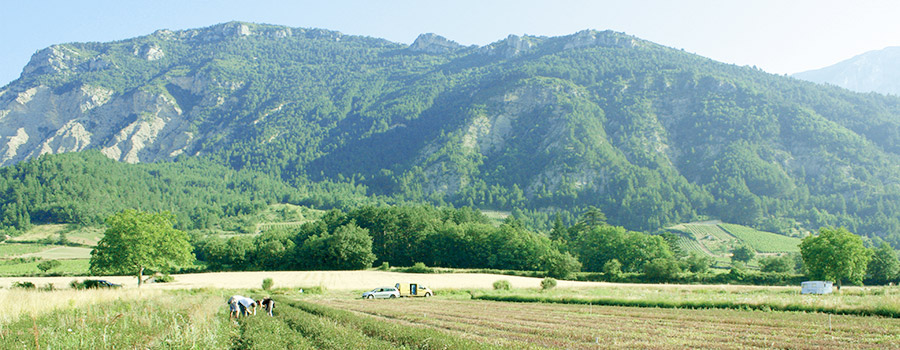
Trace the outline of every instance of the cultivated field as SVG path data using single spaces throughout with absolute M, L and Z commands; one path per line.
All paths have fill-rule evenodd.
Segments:
M 456 336 L 484 343 L 519 348 L 521 343 L 539 347 L 574 349 L 617 348 L 786 348 L 809 349 L 834 348 L 897 348 L 900 344 L 900 320 L 868 317 L 839 316 L 811 313 L 759 312 L 735 310 L 697 310 L 495 302 L 471 300 L 416 300 L 378 301 L 335 299 L 321 299 L 313 302 L 335 308 L 354 311 L 387 321 L 445 330 Z
M 67 290 L 49 291 L 0 290 L 0 300 L 10 307 L 0 317 L 0 348 L 34 349 L 85 348 L 250 349 L 466 349 L 547 348 L 570 349 L 623 348 L 679 349 L 684 348 L 897 348 L 900 343 L 900 318 L 734 309 L 703 309 L 603 306 L 594 304 L 576 304 L 490 301 L 471 299 L 482 295 L 541 296 L 552 298 L 604 298 L 653 301 L 659 299 L 692 302 L 761 303 L 804 302 L 865 307 L 900 307 L 900 288 L 844 288 L 842 295 L 800 296 L 795 287 L 613 284 L 561 281 L 556 289 L 540 292 L 539 279 L 485 274 L 411 274 L 374 271 L 317 271 L 313 272 L 254 272 L 177 275 L 171 284 L 148 284 L 138 290 L 133 277 L 107 277 L 115 282 L 126 283 L 126 288 L 111 290 Z M 419 282 L 435 289 L 438 295 L 429 299 L 360 300 L 360 291 L 401 281 Z M 261 314 L 230 321 L 225 300 L 235 293 L 257 298 L 268 295 L 276 297 L 275 318 Z M 67 287 L 71 277 L 47 278 L 0 278 L 5 289 L 13 281 L 29 280 L 39 286 L 57 278 L 56 286 Z M 511 291 L 491 291 L 492 282 L 503 279 L 514 285 Z M 263 278 L 273 278 L 276 290 L 266 291 L 259 289 Z M 299 287 L 315 289 L 300 294 Z

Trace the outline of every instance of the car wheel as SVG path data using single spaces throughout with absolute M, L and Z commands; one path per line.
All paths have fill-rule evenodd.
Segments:
M 391 300 L 392 299 L 396 298 L 396 295 L 392 294 L 390 296 Z
M 426 298 L 431 296 L 431 293 L 425 293 L 425 295 L 424 295 Z
M 374 295 L 371 295 L 371 294 L 367 296 L 367 299 L 374 299 Z

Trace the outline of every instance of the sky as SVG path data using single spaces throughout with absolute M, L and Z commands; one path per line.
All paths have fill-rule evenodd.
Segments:
M 146 35 L 160 29 L 178 30 L 204 27 L 233 20 L 340 31 L 345 34 L 372 36 L 410 45 L 420 33 L 435 33 L 464 45 L 485 45 L 511 35 L 562 36 L 586 29 L 613 30 L 724 62 L 757 67 L 770 73 L 789 74 L 828 66 L 865 52 L 900 45 L 900 1 L 890 0 L 745 0 L 741 1 L 721 0 L 561 0 L 547 1 L 525 0 L 400 0 L 360 1 L 342 0 L 294 1 L 254 0 L 250 1 L 170 0 L 46 0 L 40 1 L 0 0 L 0 87 L 17 78 L 33 53 L 54 44 L 70 42 L 106 42 Z

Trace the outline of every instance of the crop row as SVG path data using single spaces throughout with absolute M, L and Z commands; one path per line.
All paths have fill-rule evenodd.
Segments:
M 726 300 L 677 300 L 653 299 L 603 298 L 559 297 L 551 297 L 516 295 L 495 295 L 487 294 L 473 297 L 479 300 L 511 302 L 546 303 L 593 305 L 654 308 L 701 309 L 732 309 L 743 310 L 813 312 L 842 315 L 871 316 L 879 316 L 893 318 L 900 318 L 900 305 L 880 305 L 872 307 L 847 307 L 828 305 L 815 305 L 800 303 L 786 303 L 782 304 L 768 303 L 745 303 Z
M 377 318 L 411 324 L 427 325 L 466 337 L 485 339 L 502 344 L 507 348 L 563 348 L 567 349 L 634 348 L 674 349 L 689 348 L 790 348 L 807 349 L 843 347 L 858 348 L 891 347 L 899 340 L 900 320 L 876 317 L 834 316 L 834 326 L 829 325 L 830 315 L 807 313 L 762 312 L 720 309 L 692 310 L 601 306 L 595 305 L 540 303 L 514 303 L 477 300 L 419 300 L 395 303 L 369 303 L 358 300 L 328 299 L 315 301 L 334 308 L 351 310 Z
M 324 306 L 282 298 L 276 298 L 277 309 L 274 318 L 261 315 L 242 318 L 240 336 L 235 341 L 234 347 L 244 349 L 399 349 L 484 349 L 493 347 L 451 335 L 429 328 L 399 324 Z
M 745 226 L 729 224 L 720 224 L 719 226 L 728 233 L 736 237 L 757 251 L 770 253 L 781 252 L 798 252 L 800 240 L 796 238 L 756 230 Z

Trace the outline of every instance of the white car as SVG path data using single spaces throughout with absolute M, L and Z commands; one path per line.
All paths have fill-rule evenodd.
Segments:
M 380 287 L 367 292 L 362 294 L 362 298 L 366 299 L 385 298 L 398 298 L 400 294 L 396 287 Z

